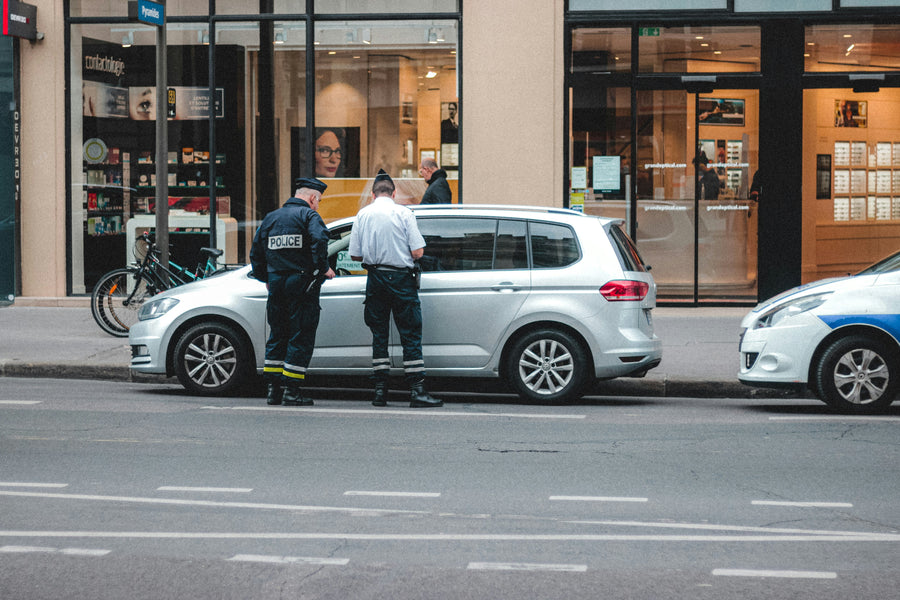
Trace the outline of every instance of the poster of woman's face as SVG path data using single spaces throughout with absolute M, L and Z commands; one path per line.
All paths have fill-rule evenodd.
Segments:
M 318 178 L 359 177 L 360 135 L 358 127 L 319 127 L 315 128 L 314 153 L 311 160 L 306 157 L 307 146 L 306 137 L 307 128 L 295 127 L 291 129 L 292 145 L 292 179 L 303 176 L 314 176 Z

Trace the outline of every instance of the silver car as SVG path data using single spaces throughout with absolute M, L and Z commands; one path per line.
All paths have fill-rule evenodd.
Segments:
M 656 284 L 618 220 L 584 215 L 575 211 L 533 207 L 449 205 L 414 207 L 418 225 L 426 241 L 420 291 L 423 319 L 423 352 L 428 376 L 504 379 L 525 401 L 561 403 L 576 401 L 594 381 L 619 377 L 640 377 L 661 362 L 661 341 L 654 335 L 651 314 L 656 298 Z M 192 394 L 223 395 L 263 369 L 266 337 L 266 286 L 252 277 L 248 266 L 162 293 L 142 306 L 139 322 L 130 329 L 131 367 L 135 372 L 174 375 Z M 322 310 L 310 376 L 371 374 L 371 334 L 362 317 L 367 274 L 360 264 L 351 260 L 347 248 L 354 217 L 330 223 L 329 258 L 337 276 L 323 283 L 320 302 Z M 392 375 L 402 375 L 402 351 L 396 329 L 392 329 Z

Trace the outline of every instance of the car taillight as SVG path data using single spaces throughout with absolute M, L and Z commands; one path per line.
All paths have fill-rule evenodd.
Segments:
M 641 281 L 618 280 L 608 282 L 599 289 L 600 293 L 607 301 L 640 301 L 644 299 L 649 290 L 649 284 Z

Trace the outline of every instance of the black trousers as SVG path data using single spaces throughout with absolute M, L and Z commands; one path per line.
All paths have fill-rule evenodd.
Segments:
M 265 364 L 264 371 L 267 381 L 274 383 L 281 383 L 286 386 L 299 387 L 305 382 L 307 369 L 314 350 L 316 333 L 320 317 L 319 288 L 315 287 L 313 291 L 306 293 L 309 278 L 299 271 L 289 273 L 268 273 L 267 319 L 270 326 L 270 334 L 266 345 Z
M 376 383 L 388 381 L 390 362 L 388 350 L 391 314 L 399 332 L 403 351 L 404 369 L 405 377 L 409 383 L 417 383 L 425 378 L 424 362 L 422 352 L 422 321 L 421 308 L 416 283 L 410 271 L 406 270 L 393 270 L 371 269 L 368 274 L 364 315 L 365 322 L 373 334 L 372 354 L 373 358 L 373 375 Z

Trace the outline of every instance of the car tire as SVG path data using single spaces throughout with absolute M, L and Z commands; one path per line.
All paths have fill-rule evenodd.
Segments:
M 869 414 L 884 411 L 893 401 L 900 383 L 900 367 L 896 358 L 897 350 L 873 338 L 861 335 L 852 335 L 833 341 L 822 354 L 814 371 L 815 388 L 821 399 L 831 407 L 841 412 L 853 414 Z
M 540 329 L 528 333 L 517 339 L 511 347 L 508 355 L 506 372 L 510 383 L 520 397 L 527 401 L 536 403 L 559 404 L 572 403 L 581 398 L 587 383 L 591 378 L 587 356 L 582 344 L 568 333 L 554 329 Z
M 192 393 L 205 396 L 225 395 L 234 391 L 245 381 L 250 370 L 250 355 L 246 341 L 232 327 L 219 323 L 205 323 L 193 326 L 182 334 L 175 345 L 175 372 L 181 384 Z

